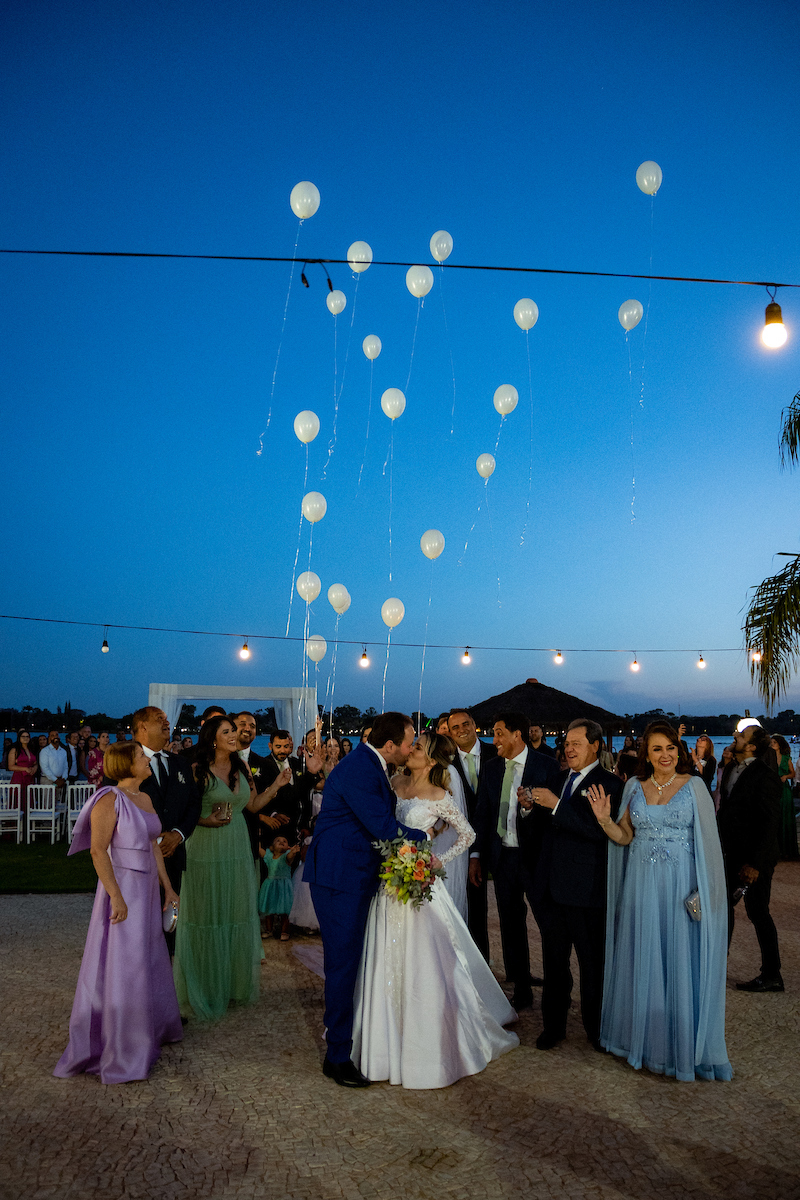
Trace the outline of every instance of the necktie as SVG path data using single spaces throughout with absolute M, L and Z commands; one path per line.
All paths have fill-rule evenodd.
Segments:
M 471 785 L 473 792 L 477 793 L 478 781 L 474 755 L 473 752 L 468 752 L 467 757 L 468 772 Z
M 561 799 L 565 801 L 569 799 L 576 781 L 579 778 L 580 772 L 572 772 L 569 779 L 565 790 Z
M 497 831 L 501 838 L 505 837 L 507 833 L 507 822 L 510 803 L 515 764 L 513 760 L 506 761 L 501 793 Z
M 153 753 L 152 762 L 155 768 L 154 772 L 156 780 L 160 787 L 163 787 L 166 775 L 166 769 L 165 765 L 162 761 L 159 753 Z

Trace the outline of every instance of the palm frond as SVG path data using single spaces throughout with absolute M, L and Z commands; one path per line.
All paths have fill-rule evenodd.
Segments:
M 783 555 L 790 560 L 780 573 L 766 579 L 756 587 L 747 611 L 744 624 L 745 644 L 748 651 L 759 651 L 761 660 L 750 662 L 751 675 L 761 696 L 770 707 L 787 689 L 800 661 L 800 554 Z
M 782 429 L 780 443 L 781 464 L 785 468 L 788 464 L 796 465 L 800 457 L 800 392 L 798 392 L 788 407 L 782 411 Z

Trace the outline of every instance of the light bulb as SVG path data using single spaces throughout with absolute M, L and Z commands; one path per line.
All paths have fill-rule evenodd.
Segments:
M 696 665 L 700 669 L 705 669 L 706 664 L 701 654 Z
M 247 660 L 251 655 L 248 645 L 247 640 L 245 640 L 243 645 L 239 652 L 239 657 L 243 660 Z
M 462 663 L 465 665 L 469 665 L 471 661 L 469 651 L 469 647 L 466 647 L 461 659 Z
M 751 662 L 757 663 L 761 661 L 761 652 L 758 650 L 753 650 L 751 653 Z
M 782 320 L 781 307 L 773 300 L 765 309 L 765 324 L 761 334 L 761 340 L 763 345 L 768 348 L 778 348 L 784 345 L 787 339 L 787 332 Z
M 630 665 L 630 670 L 633 672 L 637 672 L 641 669 L 636 658 L 635 657 L 633 661 Z
M 360 660 L 360 666 L 363 668 L 369 668 L 370 662 L 367 653 L 366 647 L 365 646 Z
M 559 649 L 554 657 L 554 662 L 559 665 L 563 663 L 563 655 Z
M 102 653 L 109 653 L 109 648 L 108 641 L 104 638 L 101 649 Z

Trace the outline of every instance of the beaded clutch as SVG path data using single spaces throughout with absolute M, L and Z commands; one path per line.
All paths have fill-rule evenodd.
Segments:
M 699 892 L 696 888 L 689 896 L 687 896 L 684 902 L 686 909 L 691 919 L 695 921 L 700 921 L 701 917 L 701 908 Z

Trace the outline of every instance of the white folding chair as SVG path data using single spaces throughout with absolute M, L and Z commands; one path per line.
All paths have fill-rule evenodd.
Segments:
M 16 832 L 16 843 L 21 842 L 23 835 L 23 812 L 21 802 L 22 784 L 0 783 L 0 833 L 9 832 Z
M 67 840 L 71 844 L 73 837 L 75 824 L 82 809 L 86 802 L 96 789 L 94 784 L 86 783 L 68 785 L 67 792 L 67 807 L 66 811 L 67 827 Z
M 28 819 L 27 842 L 30 843 L 33 834 L 50 831 L 51 843 L 55 842 L 59 819 L 56 803 L 56 786 L 52 784 L 44 785 L 28 785 Z

